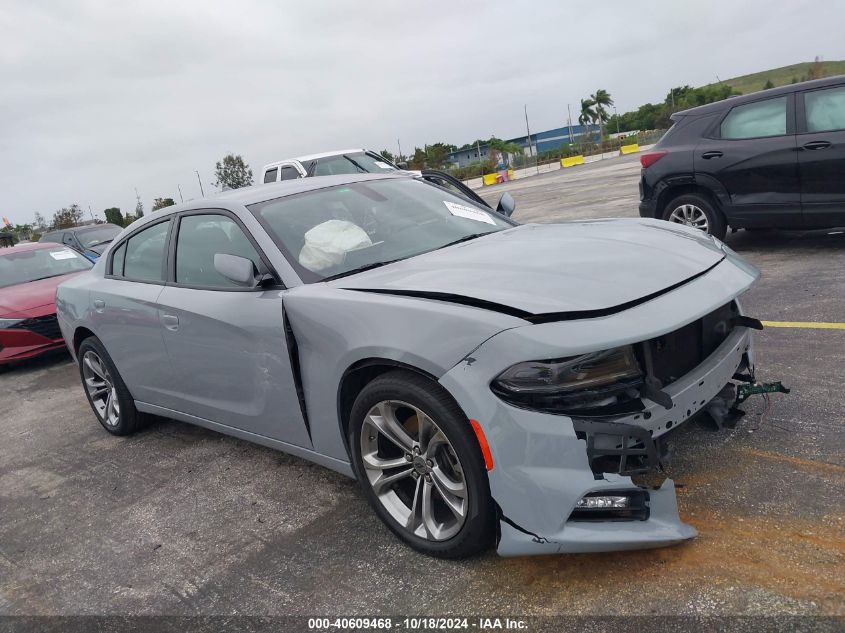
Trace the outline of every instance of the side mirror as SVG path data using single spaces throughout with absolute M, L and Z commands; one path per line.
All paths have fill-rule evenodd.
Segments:
M 515 202 L 513 198 L 509 192 L 505 192 L 500 199 L 497 206 L 496 211 L 508 217 L 512 215 L 515 209 Z
M 253 262 L 249 259 L 243 257 L 227 254 L 216 253 L 214 256 L 214 265 L 216 272 L 239 285 L 251 288 L 256 287 L 259 283 L 259 278 Z

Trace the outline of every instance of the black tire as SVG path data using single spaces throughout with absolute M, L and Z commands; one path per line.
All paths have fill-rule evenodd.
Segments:
M 418 551 L 433 557 L 452 559 L 465 558 L 479 553 L 489 548 L 494 541 L 494 508 L 482 454 L 476 438 L 466 417 L 452 398 L 442 387 L 430 380 L 411 371 L 395 370 L 382 375 L 366 385 L 356 398 L 351 411 L 348 437 L 353 469 L 368 501 L 382 521 L 401 539 Z M 417 408 L 428 416 L 446 437 L 458 460 L 462 472 L 461 477 L 466 493 L 466 514 L 460 530 L 452 536 L 443 540 L 434 540 L 418 536 L 399 523 L 387 510 L 379 499 L 365 471 L 362 454 L 362 432 L 365 418 L 373 407 L 384 401 L 400 401 Z
M 675 210 L 684 205 L 693 205 L 702 211 L 706 217 L 708 225 L 707 233 L 719 239 L 724 239 L 727 231 L 727 224 L 723 215 L 706 196 L 695 194 L 685 194 L 672 199 L 664 208 L 660 218 L 671 222 L 670 218 Z
M 101 425 L 110 433 L 117 436 L 124 436 L 134 433 L 143 425 L 144 416 L 135 409 L 134 400 L 104 346 L 98 338 L 92 336 L 82 341 L 77 352 L 79 370 L 83 388 L 91 408 Z M 119 411 L 116 424 L 110 424 L 99 410 L 86 383 L 85 371 L 83 366 L 85 357 L 90 352 L 94 354 L 101 360 L 108 373 L 108 378 L 113 386 L 116 394 Z

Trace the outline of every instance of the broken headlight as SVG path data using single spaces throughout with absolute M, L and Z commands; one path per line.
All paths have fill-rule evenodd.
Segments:
M 612 415 L 620 405 L 637 400 L 643 380 L 643 374 L 632 347 L 627 346 L 608 350 L 560 359 L 522 362 L 512 366 L 495 378 L 491 386 L 494 392 L 506 401 L 519 406 L 558 413 L 581 411 Z

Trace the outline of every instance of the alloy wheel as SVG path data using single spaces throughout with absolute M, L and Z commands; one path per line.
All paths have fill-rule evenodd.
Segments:
M 116 387 L 105 364 L 97 353 L 91 350 L 87 350 L 82 357 L 82 370 L 85 387 L 95 410 L 98 415 L 105 424 L 111 427 L 117 426 L 120 420 L 120 411 Z
M 682 224 L 699 229 L 705 232 L 709 233 L 709 222 L 705 213 L 701 208 L 693 204 L 686 203 L 679 206 L 673 210 L 668 219 L 671 222 Z
M 418 537 L 433 541 L 447 540 L 458 533 L 466 520 L 468 507 L 468 495 L 462 467 L 452 444 L 433 420 L 418 408 L 403 401 L 380 401 L 370 409 L 363 422 L 360 441 L 361 456 L 365 473 L 376 496 L 387 511 L 404 529 Z

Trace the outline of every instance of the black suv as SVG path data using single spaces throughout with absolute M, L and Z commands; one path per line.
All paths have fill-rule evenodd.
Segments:
M 722 239 L 728 228 L 780 228 L 795 229 L 826 228 L 845 225 L 845 75 L 806 82 L 732 98 L 672 114 L 673 125 L 653 149 L 641 155 L 640 215 L 694 226 Z

